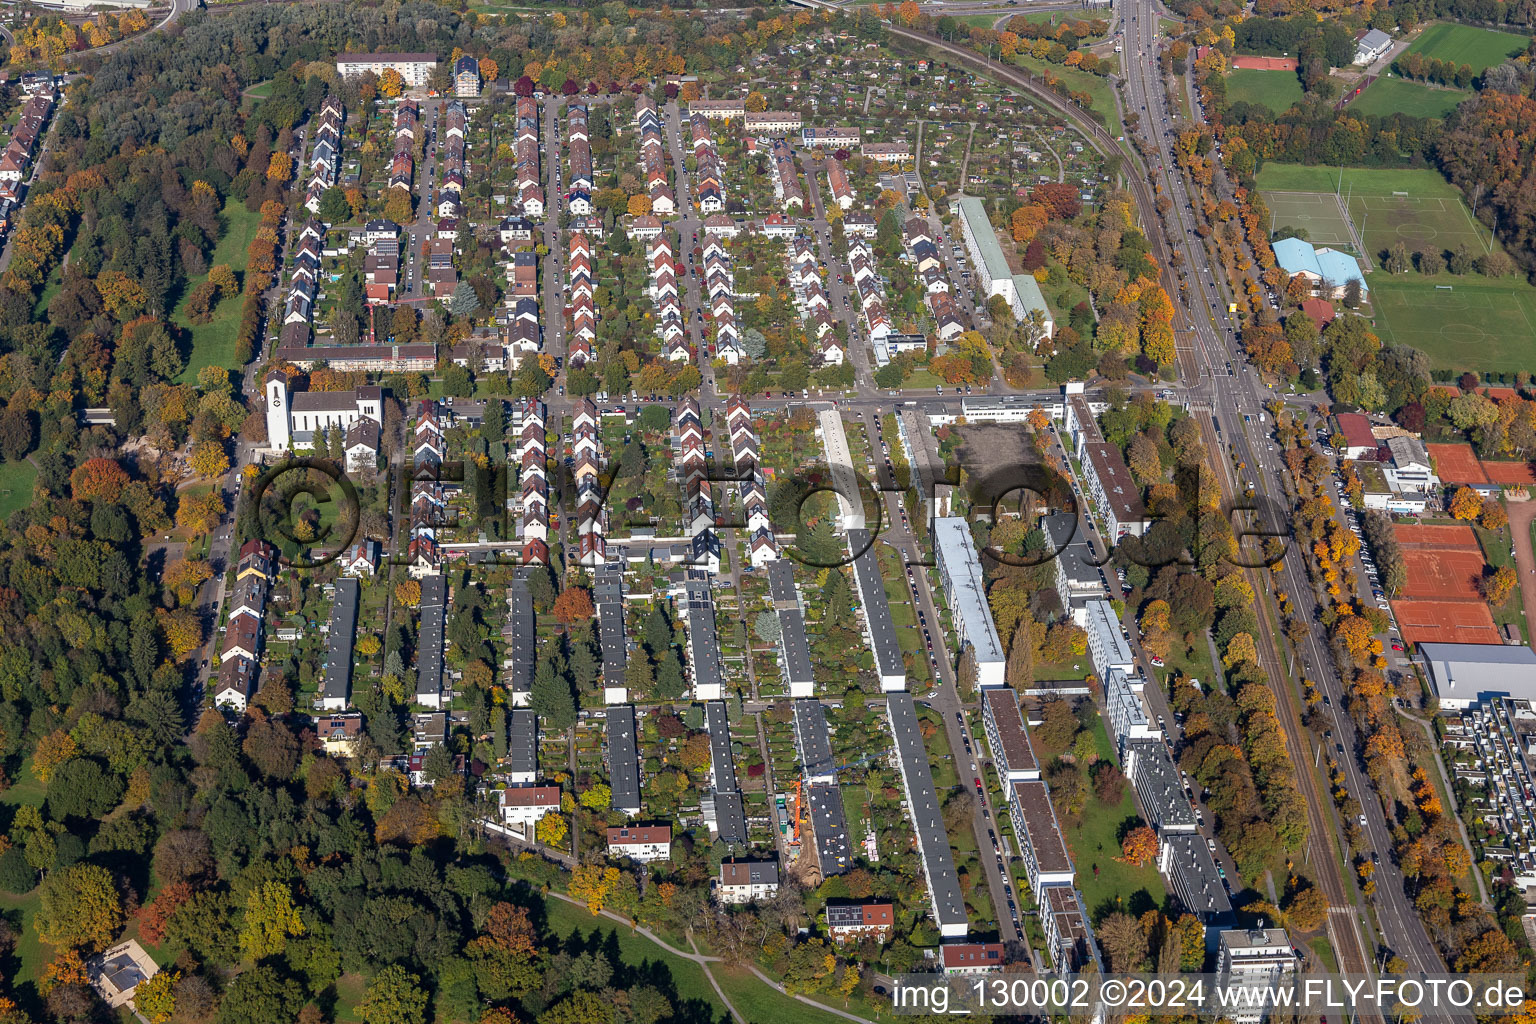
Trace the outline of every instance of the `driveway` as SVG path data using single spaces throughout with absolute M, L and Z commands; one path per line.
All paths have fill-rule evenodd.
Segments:
M 1536 520 L 1536 499 L 1521 501 L 1507 501 L 1506 505 L 1520 579 L 1518 584 L 1522 599 L 1527 629 L 1536 628 L 1536 577 L 1536 554 L 1533 550 L 1531 526 Z

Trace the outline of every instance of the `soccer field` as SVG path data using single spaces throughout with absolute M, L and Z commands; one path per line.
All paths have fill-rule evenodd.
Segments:
M 1396 113 L 1429 118 L 1443 118 L 1470 96 L 1470 92 L 1454 89 L 1435 88 L 1394 77 L 1382 77 L 1370 85 L 1347 109 L 1351 113 L 1362 115 L 1386 115 Z
M 1450 23 L 1438 23 L 1428 27 L 1406 51 L 1470 66 L 1474 74 L 1479 74 L 1487 68 L 1524 52 L 1530 40 L 1527 36 Z
M 1418 252 L 1450 252 L 1465 243 L 1475 257 L 1490 252 L 1492 241 L 1487 230 L 1475 222 L 1458 198 L 1403 196 L 1377 196 L 1354 194 L 1348 201 L 1349 213 L 1372 255 L 1376 257 L 1400 241 L 1404 243 L 1410 254 Z
M 1303 93 L 1299 79 L 1294 71 L 1235 69 L 1226 76 L 1226 90 L 1229 103 L 1242 101 L 1264 106 L 1275 112 L 1283 112 L 1303 99 Z
M 1338 201 L 1332 192 L 1264 192 L 1263 197 L 1272 214 L 1272 231 L 1288 227 L 1306 230 L 1307 240 L 1315 245 L 1354 250 L 1354 241 Z
M 1532 339 L 1536 337 L 1536 291 L 1517 278 L 1494 281 L 1472 277 L 1439 276 L 1428 280 L 1414 273 L 1394 276 L 1375 272 L 1369 280 L 1372 309 L 1376 317 L 1378 333 L 1385 344 L 1404 344 L 1424 352 L 1435 369 L 1517 372 L 1529 369 L 1532 363 Z M 1432 281 L 1451 281 L 1448 291 L 1435 286 Z
M 1343 168 L 1324 166 L 1266 162 L 1256 176 L 1257 187 L 1262 191 L 1327 192 L 1351 192 L 1355 194 L 1389 196 L 1398 191 L 1421 197 L 1459 198 L 1459 192 L 1437 171 L 1426 169 Z

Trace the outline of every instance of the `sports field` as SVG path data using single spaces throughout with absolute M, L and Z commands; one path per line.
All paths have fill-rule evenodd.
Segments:
M 1506 485 L 1525 485 L 1536 484 L 1536 471 L 1529 462 L 1511 461 L 1484 461 L 1482 465 L 1491 482 Z
M 1407 522 L 1393 524 L 1393 532 L 1403 550 L 1430 549 L 1449 549 L 1479 551 L 1480 547 L 1476 534 L 1470 526 L 1458 524 L 1422 524 Z M 1437 446 L 1432 448 L 1461 447 L 1465 446 Z
M 1470 66 L 1475 74 L 1480 73 L 1488 67 L 1524 52 L 1529 42 L 1529 37 L 1521 35 L 1450 23 L 1438 23 L 1428 27 L 1406 51 Z
M 1400 600 L 1391 603 L 1403 638 L 1415 643 L 1432 642 L 1499 644 L 1501 639 L 1487 604 L 1481 601 L 1459 601 Z
M 1465 244 L 1475 256 L 1485 254 L 1496 244 L 1488 230 L 1472 218 L 1457 190 L 1438 173 L 1427 169 L 1347 169 L 1266 163 L 1256 180 L 1272 213 L 1272 228 L 1304 227 L 1312 243 L 1356 252 L 1351 235 L 1361 238 L 1370 269 L 1375 269 L 1383 253 L 1401 241 L 1410 253 L 1449 252 Z M 1516 371 L 1529 369 L 1536 332 L 1536 289 L 1517 276 L 1494 280 L 1476 274 L 1423 276 L 1415 272 L 1397 275 L 1374 272 L 1367 279 L 1377 332 L 1385 343 L 1409 345 L 1427 353 L 1434 368 Z
M 1458 89 L 1436 88 L 1395 77 L 1382 77 L 1370 85 L 1346 109 L 1351 114 L 1380 116 L 1397 113 L 1418 117 L 1443 119 L 1461 103 L 1470 97 L 1471 93 Z
M 1283 112 L 1302 100 L 1303 94 L 1300 81 L 1294 71 L 1242 69 L 1230 71 L 1226 78 L 1226 91 L 1229 102 L 1247 102 L 1264 106 L 1275 112 Z
M 1432 550 L 1407 550 L 1403 552 L 1407 581 L 1401 591 L 1402 597 L 1446 600 L 1455 599 L 1477 600 L 1480 596 L 1477 587 L 1485 562 L 1479 550 Z
M 1536 337 L 1536 289 L 1515 277 L 1493 282 L 1473 276 L 1425 278 L 1412 273 L 1394 276 L 1375 272 L 1368 280 L 1377 332 L 1384 343 L 1409 345 L 1427 354 L 1433 369 L 1478 370 L 1509 372 L 1528 371 L 1532 365 L 1533 341 Z M 1455 282 L 1447 292 L 1431 283 L 1440 280 Z
M 1427 444 L 1426 448 L 1438 475 L 1446 484 L 1483 484 L 1489 481 L 1472 447 L 1465 444 Z M 1400 542 L 1404 540 L 1403 535 L 1399 533 Z

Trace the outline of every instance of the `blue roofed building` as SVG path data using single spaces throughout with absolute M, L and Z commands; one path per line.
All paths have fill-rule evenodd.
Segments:
M 1313 293 L 1326 298 L 1340 297 L 1351 280 L 1358 282 L 1362 295 L 1369 294 L 1369 289 L 1356 258 L 1346 253 L 1326 247 L 1315 247 L 1301 239 L 1292 237 L 1275 241 L 1272 246 L 1278 265 L 1290 275 L 1300 275 L 1308 282 Z

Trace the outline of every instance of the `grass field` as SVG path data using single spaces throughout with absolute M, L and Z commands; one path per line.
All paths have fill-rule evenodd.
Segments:
M 1524 52 L 1529 42 L 1529 37 L 1459 24 L 1439 23 L 1428 27 L 1406 51 L 1470 66 L 1475 74 L 1479 74 L 1487 68 Z
M 1455 277 L 1448 274 L 1430 278 L 1409 274 L 1396 277 L 1373 273 L 1369 282 L 1379 335 L 1385 344 L 1406 344 L 1425 352 L 1434 368 L 1487 370 L 1512 372 L 1530 369 L 1532 353 L 1532 339 L 1536 337 L 1536 290 L 1515 276 L 1498 282 L 1474 277 Z M 1451 292 L 1435 288 L 1436 281 L 1454 282 Z
M 1349 113 L 1378 116 L 1395 113 L 1428 118 L 1444 118 L 1471 94 L 1457 89 L 1434 88 L 1395 77 L 1383 77 L 1368 87 L 1347 109 Z
M 1136 915 L 1154 907 L 1162 907 L 1166 899 L 1166 891 L 1161 877 L 1153 865 L 1137 867 L 1119 861 L 1121 829 L 1140 821 L 1132 790 L 1128 783 L 1119 806 L 1105 808 L 1095 796 L 1090 798 L 1078 824 L 1065 830 L 1065 836 L 1077 867 L 1077 879 L 1089 917 L 1095 922 L 1119 908 Z M 1112 759 L 1113 749 L 1101 720 L 1095 720 L 1093 734 L 1100 758 Z
M 1245 102 L 1262 105 L 1276 112 L 1285 111 L 1304 97 L 1300 81 L 1295 72 L 1248 69 L 1238 69 L 1230 72 L 1225 80 L 1228 102 Z
M 1343 168 L 1315 165 L 1303 165 L 1267 162 L 1255 177 L 1260 191 L 1333 192 L 1337 188 L 1359 194 L 1389 196 L 1395 192 L 1404 191 L 1416 196 L 1459 198 L 1459 192 L 1436 171 L 1424 169 Z
M 205 366 L 216 365 L 234 369 L 235 345 L 243 301 L 239 295 L 223 299 L 218 305 L 210 322 L 202 325 L 191 325 L 184 314 L 187 297 L 195 287 L 206 279 L 206 275 L 187 282 L 186 293 L 175 309 L 174 322 L 190 330 L 192 341 L 187 367 L 179 379 L 183 383 L 195 383 L 198 370 Z M 242 278 L 246 266 L 249 246 L 260 224 L 260 215 L 247 210 L 243 203 L 232 201 L 224 206 L 223 214 L 228 228 L 216 244 L 208 266 L 227 264 Z
M 749 1024 L 834 1024 L 842 1019 L 771 989 L 745 968 L 727 969 L 718 967 L 714 972 L 723 991 Z
M 1107 78 L 1028 56 L 1020 56 L 1015 59 L 1016 64 L 1037 74 L 1049 73 L 1061 81 L 1071 91 L 1085 93 L 1090 96 L 1092 108 L 1103 115 L 1107 124 L 1113 128 L 1112 134 L 1118 134 L 1119 121 L 1116 110 L 1112 88 Z
M 1279 192 L 1263 194 L 1272 215 L 1272 232 L 1285 228 L 1293 228 L 1306 231 L 1306 239 L 1316 245 L 1347 249 L 1353 249 L 1353 238 L 1344 215 L 1332 193 L 1310 192 Z
M 27 506 L 31 503 L 34 483 L 37 475 L 37 470 L 29 461 L 8 462 L 0 466 L 0 520 L 3 520 L 19 509 Z

